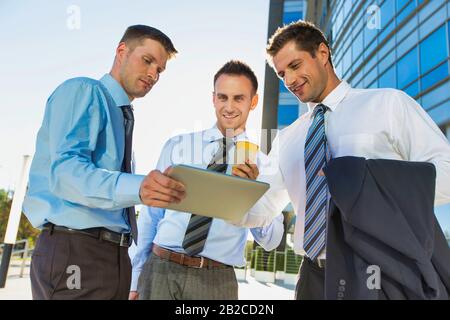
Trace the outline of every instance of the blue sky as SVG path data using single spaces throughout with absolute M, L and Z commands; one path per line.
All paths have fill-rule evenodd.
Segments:
M 58 84 L 71 77 L 84 76 L 99 78 L 110 70 L 117 44 L 127 26 L 134 24 L 146 24 L 159 28 L 171 38 L 180 53 L 177 58 L 169 62 L 159 82 L 147 96 L 134 102 L 136 119 L 134 145 L 138 173 L 146 173 L 154 167 L 163 143 L 174 134 L 207 128 L 214 124 L 215 118 L 211 101 L 213 76 L 224 63 L 231 59 L 240 59 L 247 62 L 254 70 L 260 82 L 260 88 L 264 87 L 265 50 L 269 4 L 269 0 L 221 1 L 202 0 L 188 1 L 177 0 L 89 1 L 82 0 L 72 1 L 0 1 L 0 38 L 3 48 L 0 53 L 1 68 L 0 83 L 2 90 L 2 103 L 0 107 L 0 134 L 2 138 L 2 151 L 0 155 L 0 187 L 7 188 L 15 183 L 22 154 L 33 153 L 35 136 L 42 120 L 46 100 Z M 261 125 L 262 98 L 258 107 L 249 117 L 248 128 L 256 131 Z M 73 13 L 67 11 L 74 4 L 80 13 L 80 28 L 73 30 L 67 27 L 67 23 L 73 21 Z
M 22 154 L 33 154 L 36 134 L 42 119 L 46 100 L 59 83 L 71 77 L 84 76 L 99 78 L 111 69 L 115 48 L 126 27 L 133 24 L 146 24 L 159 28 L 171 37 L 180 54 L 175 60 L 169 62 L 167 68 L 160 81 L 146 97 L 134 102 L 136 118 L 134 145 L 138 173 L 146 173 L 154 168 L 163 143 L 174 134 L 207 128 L 213 124 L 215 119 L 211 99 L 213 74 L 229 59 L 240 59 L 247 62 L 254 70 L 260 82 L 260 104 L 249 118 L 248 129 L 255 131 L 261 126 L 261 118 L 265 63 L 264 49 L 266 44 L 269 0 L 230 0 L 226 1 L 200 0 L 188 1 L 178 0 L 88 1 L 84 0 L 68 1 L 55 0 L 25 1 L 1 0 L 0 5 L 0 40 L 2 47 L 0 54 L 0 83 L 2 102 L 0 106 L 0 135 L 2 139 L 2 151 L 0 155 L 0 188 L 13 187 L 18 174 Z M 438 208 L 436 213 L 442 225 L 450 231 L 450 206 Z M 67 24 L 76 17 L 68 10 L 72 4 L 80 11 L 79 29 L 70 29 Z

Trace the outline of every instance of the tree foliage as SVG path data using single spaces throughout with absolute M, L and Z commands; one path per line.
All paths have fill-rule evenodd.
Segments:
M 0 189 L 0 243 L 3 243 L 7 225 L 12 202 L 12 199 L 4 189 Z M 17 236 L 18 240 L 23 239 L 27 239 L 31 240 L 32 247 L 38 234 L 39 234 L 39 230 L 34 228 L 29 222 L 27 218 L 23 214 L 22 213 Z

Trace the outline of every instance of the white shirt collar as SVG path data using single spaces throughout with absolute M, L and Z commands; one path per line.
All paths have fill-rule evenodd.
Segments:
M 342 80 L 340 84 L 327 95 L 327 96 L 321 103 L 328 107 L 331 111 L 334 111 L 339 104 L 345 97 L 351 88 L 351 86 L 344 80 Z M 319 103 L 312 102 L 308 102 L 307 105 L 310 112 L 314 110 L 314 109 Z
M 221 131 L 218 128 L 216 123 L 214 126 L 209 129 L 205 130 L 203 133 L 203 139 L 210 142 L 213 142 L 223 138 L 224 137 Z M 241 141 L 249 141 L 246 131 L 245 131 L 240 134 L 232 138 L 234 142 Z

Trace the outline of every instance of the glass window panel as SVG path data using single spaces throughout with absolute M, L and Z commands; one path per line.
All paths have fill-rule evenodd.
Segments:
M 446 35 L 444 26 L 442 26 L 428 37 L 420 43 L 420 56 L 421 74 L 425 73 L 438 64 L 444 60 L 447 56 L 447 46 Z
M 354 59 L 358 58 L 361 54 L 363 50 L 363 34 L 361 31 L 356 37 L 353 42 L 352 46 L 353 58 Z
M 427 89 L 436 83 L 442 80 L 448 76 L 448 63 L 446 62 L 422 78 L 421 82 L 422 90 L 426 90 Z
M 443 104 L 435 108 L 434 108 L 428 112 L 431 118 L 440 126 L 446 124 L 450 121 L 450 101 L 448 101 Z
M 420 27 L 420 28 L 419 32 L 422 39 L 426 37 L 430 32 L 438 27 L 446 18 L 446 12 L 445 7 L 443 7 L 431 17 L 423 23 Z
M 427 110 L 445 100 L 450 97 L 450 82 L 447 82 L 422 97 L 422 104 L 425 110 Z
M 392 0 L 385 0 L 381 7 L 381 27 L 384 28 L 394 16 L 395 12 L 395 2 Z
M 382 88 L 396 88 L 396 67 L 394 64 L 392 67 L 381 76 L 380 75 L 379 82 L 379 87 Z
M 418 52 L 417 47 L 408 53 L 398 61 L 398 87 L 401 88 L 405 87 L 406 85 L 410 83 L 414 80 L 419 76 L 418 63 Z
M 375 81 L 368 86 L 366 87 L 369 89 L 379 88 L 378 87 L 378 83 L 379 82 Z
M 355 72 L 360 66 L 363 60 L 363 56 L 361 55 L 352 65 L 352 71 Z
M 403 90 L 409 95 L 409 96 L 414 97 L 419 94 L 419 85 L 417 80 L 416 82 L 415 82 Z
M 418 23 L 418 22 L 415 16 L 413 19 L 409 20 L 406 24 L 402 26 L 400 30 L 398 30 L 396 34 L 397 36 L 397 41 L 399 42 L 405 38 L 405 37 L 411 33 L 411 31 L 415 30 Z
M 347 50 L 344 54 L 343 59 L 343 74 L 346 74 L 349 69 L 350 71 L 351 67 L 351 50 Z
M 380 33 L 379 38 L 379 42 L 383 41 L 391 32 L 395 27 L 395 21 L 392 21 L 387 27 L 383 28 L 381 32 Z
M 418 43 L 418 35 L 417 31 L 415 31 L 410 35 L 402 42 L 397 46 L 397 56 L 401 56 Z
M 366 46 L 364 50 L 364 57 L 367 58 L 375 49 L 377 45 L 377 40 L 373 41 L 370 45 L 371 46 Z
M 396 3 L 397 11 L 399 11 L 410 1 L 408 0 L 396 0 Z M 414 3 L 415 1 L 416 0 L 411 1 Z
M 278 109 L 278 124 L 281 125 L 288 125 L 295 121 L 298 117 L 299 110 L 298 105 L 290 105 L 288 106 L 284 105 L 280 105 Z
M 364 28 L 364 34 L 365 46 L 367 46 L 377 35 L 379 30 L 375 28 L 373 29 L 368 28 L 367 25 Z M 365 22 L 366 23 L 367 23 L 369 15 L 366 15 Z
M 364 79 L 364 85 L 367 86 L 376 78 L 378 74 L 377 69 L 375 66 L 368 74 L 367 73 Z
M 397 20 L 397 25 L 399 25 L 416 7 L 416 5 L 415 0 L 412 0 L 407 6 L 399 15 L 398 13 Z M 415 20 L 414 18 L 413 20 Z
M 422 21 L 423 21 L 433 12 L 445 2 L 445 0 L 434 0 L 430 1 L 420 10 L 419 15 L 419 20 Z
M 384 72 L 395 60 L 395 50 L 394 50 L 385 57 L 384 58 L 379 60 L 379 72 L 380 74 Z

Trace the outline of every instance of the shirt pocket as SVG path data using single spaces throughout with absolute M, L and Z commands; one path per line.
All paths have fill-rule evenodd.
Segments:
M 360 134 L 349 134 L 340 136 L 338 140 L 338 147 L 337 151 L 333 157 L 353 156 L 357 156 L 367 158 L 369 158 L 373 156 L 375 152 L 376 134 L 371 134 L 364 133 Z

